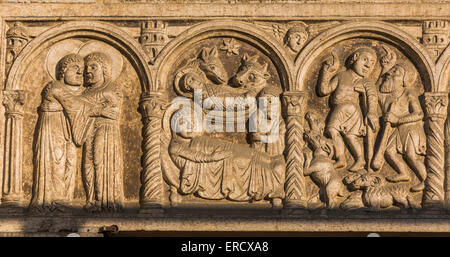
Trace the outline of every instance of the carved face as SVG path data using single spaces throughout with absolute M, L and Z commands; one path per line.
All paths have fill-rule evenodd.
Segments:
M 309 143 L 310 147 L 311 145 L 312 150 L 315 150 L 321 147 L 321 136 L 313 131 L 306 131 L 305 130 L 304 137 L 305 142 Z
M 212 82 L 216 84 L 221 84 L 227 81 L 228 75 L 219 57 L 218 52 L 216 46 L 209 51 L 205 48 L 201 50 L 200 56 L 200 60 L 199 67 Z
M 67 66 L 64 72 L 64 83 L 68 85 L 75 86 L 81 86 L 83 82 L 83 69 L 84 65 L 83 62 L 72 62 L 67 65 Z
M 185 75 L 182 81 L 182 85 L 181 86 L 183 91 L 188 92 L 194 92 L 195 89 L 201 89 L 203 88 L 203 84 L 199 76 L 193 73 L 189 73 Z
M 354 54 L 354 62 L 352 68 L 357 74 L 363 77 L 366 77 L 370 75 L 373 70 L 374 67 L 376 62 L 376 57 L 372 54 L 368 52 L 362 51 L 364 52 L 359 52 Z
M 293 32 L 288 34 L 287 43 L 288 47 L 293 51 L 295 52 L 299 52 L 305 43 L 307 39 L 307 35 L 305 33 L 297 32 Z
M 404 68 L 398 65 L 396 65 L 390 69 L 385 75 L 384 73 L 383 82 L 380 88 L 380 91 L 384 93 L 388 93 L 393 92 L 393 91 L 402 87 L 404 80 L 405 72 Z
M 101 63 L 94 60 L 88 60 L 85 65 L 85 80 L 88 86 L 89 85 L 102 85 L 105 81 L 103 73 L 103 68 Z
M 233 78 L 233 85 L 236 87 L 240 87 L 257 90 L 260 89 L 265 86 L 267 81 L 270 77 L 270 75 L 267 71 L 267 63 L 263 65 L 258 63 L 257 60 L 258 56 L 254 56 L 250 57 L 245 53 L 242 59 L 242 63 L 238 70 L 237 74 Z

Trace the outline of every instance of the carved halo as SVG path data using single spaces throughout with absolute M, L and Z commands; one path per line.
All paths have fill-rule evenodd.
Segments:
M 183 76 L 189 73 L 193 73 L 197 74 L 199 73 L 199 69 L 197 66 L 193 65 L 189 65 L 182 68 L 176 73 L 174 80 L 174 87 L 175 91 L 178 95 L 183 96 L 188 98 L 192 98 L 193 97 L 193 93 L 191 92 L 187 92 L 183 91 L 180 87 L 180 81 Z
M 56 66 L 59 61 L 65 56 L 72 53 L 77 53 L 80 49 L 83 44 L 83 42 L 78 40 L 72 39 L 68 40 L 61 41 L 53 45 L 53 47 L 48 51 L 46 59 L 46 63 L 45 67 L 46 67 L 48 73 L 53 80 L 56 80 Z
M 71 39 L 67 40 L 61 41 L 53 45 L 49 51 L 46 58 L 46 68 L 48 73 L 54 81 L 56 79 L 56 75 L 55 75 L 57 63 L 65 56 L 72 53 L 78 53 L 83 57 L 93 52 L 102 52 L 108 55 L 111 59 L 112 64 L 111 67 L 111 76 L 113 81 L 119 76 L 122 71 L 123 64 L 123 60 L 122 56 L 119 51 L 107 44 L 102 42 L 96 41 L 89 41 L 85 43 L 78 40 Z
M 123 58 L 119 51 L 107 44 L 99 41 L 89 41 L 84 44 L 84 45 L 80 47 L 79 54 L 84 57 L 85 56 L 93 52 L 101 52 L 108 55 L 110 57 L 111 61 L 111 76 L 112 80 L 114 80 L 121 74 L 123 65 Z

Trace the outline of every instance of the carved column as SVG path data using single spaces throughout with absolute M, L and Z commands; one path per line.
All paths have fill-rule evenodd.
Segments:
M 163 183 L 160 159 L 160 132 L 161 132 L 163 109 L 166 102 L 163 98 L 163 93 L 159 92 L 154 92 L 142 96 L 140 102 L 140 110 L 143 120 L 143 141 L 142 145 L 143 155 L 141 161 L 142 166 L 140 196 L 140 203 L 141 209 L 152 209 L 161 207 L 161 202 L 163 190 Z
M 445 160 L 444 141 L 444 124 L 447 112 L 448 100 L 447 92 L 431 92 L 425 94 L 426 119 L 427 137 L 427 153 L 426 157 L 427 173 L 427 177 L 425 181 L 425 189 L 423 195 L 423 206 L 432 207 L 442 207 L 444 200 L 444 180 L 445 176 L 444 171 Z
M 303 146 L 303 119 L 307 94 L 305 92 L 295 91 L 288 91 L 283 94 L 283 103 L 287 120 L 286 125 L 287 129 L 286 134 L 286 173 L 285 190 L 286 194 L 285 201 L 285 208 L 306 207 L 306 193 L 305 178 L 303 174 L 303 164 L 304 160 L 302 152 Z
M 445 206 L 449 211 L 450 209 L 450 119 L 449 115 L 450 113 L 447 107 L 447 121 L 446 119 L 444 130 L 445 128 L 445 171 L 444 186 L 445 198 L 444 196 L 445 202 Z
M 4 155 L 2 193 L 2 205 L 13 206 L 19 206 L 23 198 L 22 183 L 22 134 L 23 106 L 25 102 L 25 92 L 17 90 L 18 91 L 3 91 L 3 104 L 5 107 L 5 117 L 6 115 L 5 130 Z

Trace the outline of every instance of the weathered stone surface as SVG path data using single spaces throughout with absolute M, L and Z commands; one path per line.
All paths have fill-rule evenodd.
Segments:
M 95 235 L 104 226 L 116 225 L 125 231 L 311 231 L 450 232 L 450 161 L 448 103 L 450 64 L 450 1 L 444 1 L 223 1 L 62 1 L 4 1 L 0 5 L 1 39 L 0 52 L 0 79 L 3 83 L 0 111 L 0 233 L 59 233 L 69 231 Z

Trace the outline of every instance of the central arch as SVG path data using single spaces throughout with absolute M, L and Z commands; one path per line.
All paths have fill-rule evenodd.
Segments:
M 158 90 L 168 87 L 166 79 L 171 66 L 186 47 L 188 47 L 202 40 L 217 37 L 232 37 L 246 42 L 254 46 L 264 54 L 270 58 L 276 68 L 284 90 L 289 90 L 293 82 L 292 71 L 293 64 L 286 53 L 284 47 L 270 35 L 259 29 L 254 24 L 238 21 L 230 21 L 225 20 L 221 21 L 210 21 L 201 23 L 190 28 L 182 33 L 165 46 L 155 61 L 154 67 L 157 71 L 157 75 L 155 83 Z

